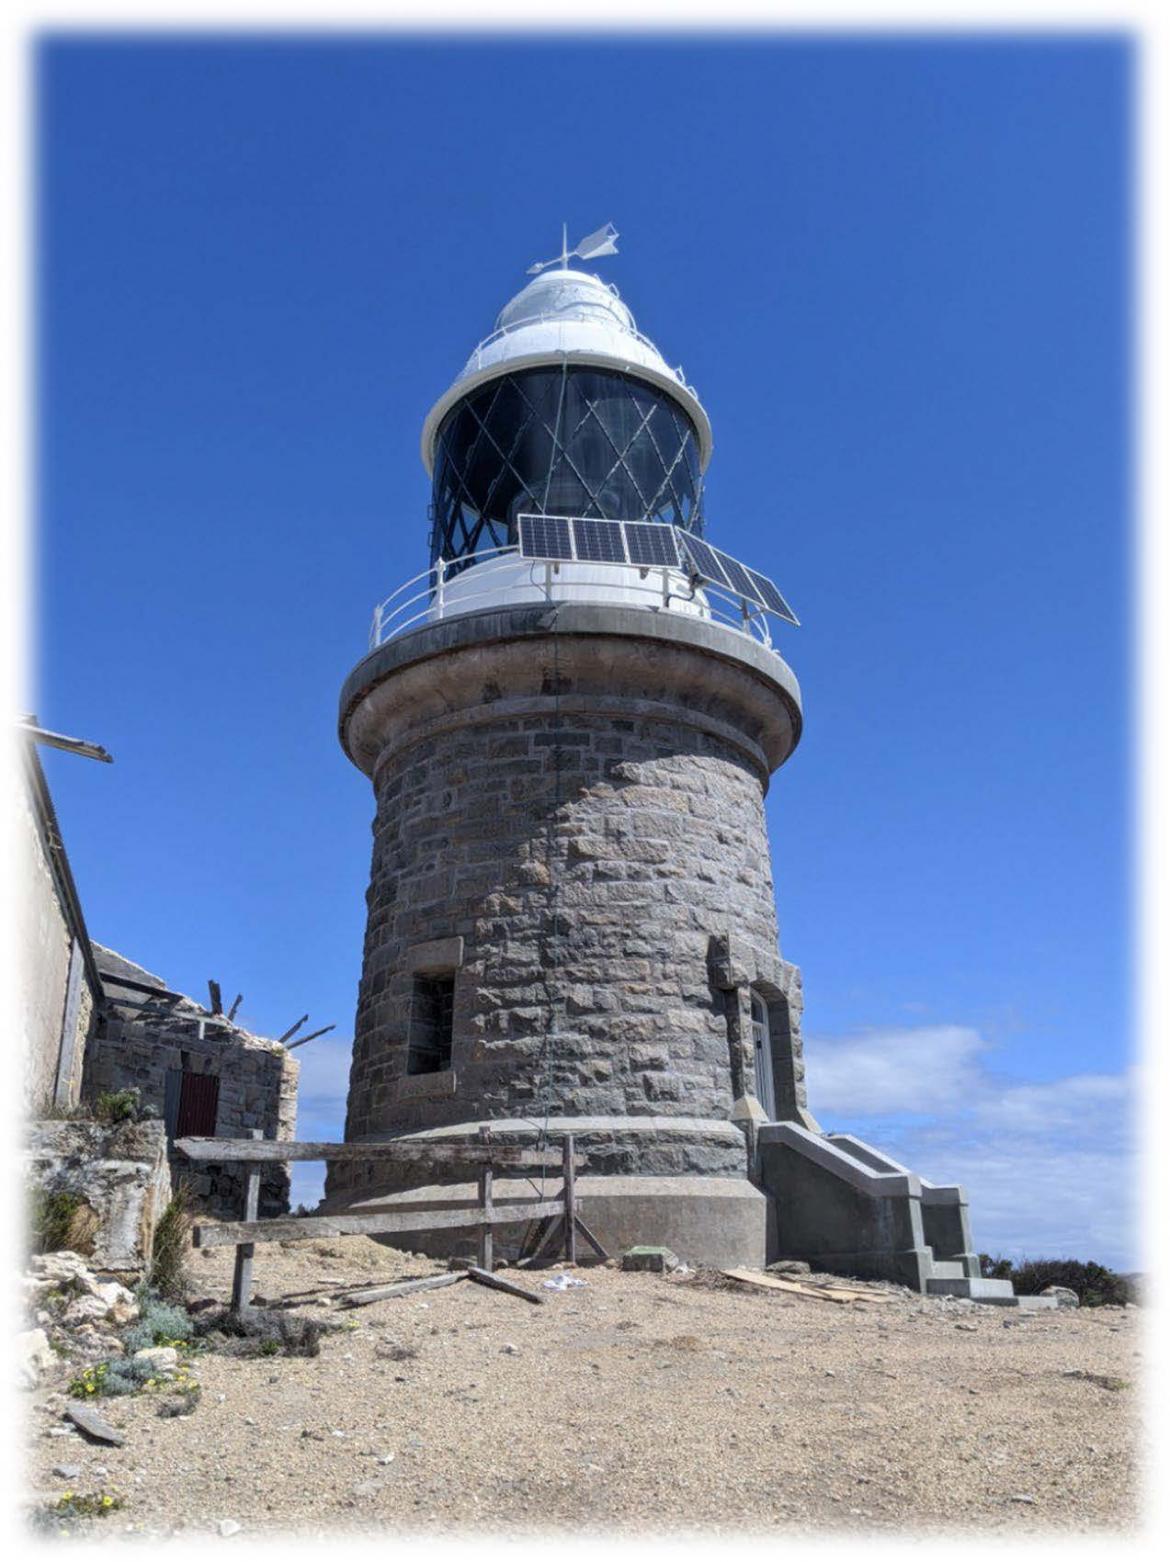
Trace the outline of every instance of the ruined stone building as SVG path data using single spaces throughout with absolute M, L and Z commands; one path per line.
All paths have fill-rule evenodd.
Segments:
M 165 981 L 91 939 L 34 739 L 24 734 L 13 809 L 20 833 L 18 913 L 25 1112 L 33 1124 L 28 1148 L 30 1177 L 42 1188 L 100 1189 L 107 1226 L 118 1231 L 117 1252 L 133 1245 L 136 1220 L 122 1209 L 134 1189 L 133 1208 L 158 1211 L 179 1176 L 188 1184 L 196 1208 L 238 1216 L 243 1185 L 237 1167 L 192 1164 L 174 1152 L 174 1140 L 186 1136 L 241 1137 L 258 1128 L 269 1139 L 293 1138 L 299 1061 L 281 1043 L 252 1035 L 231 1018 L 170 989 Z M 143 1108 L 158 1121 L 158 1133 L 113 1133 L 83 1119 L 100 1096 L 135 1087 Z M 261 1187 L 261 1213 L 278 1214 L 289 1208 L 288 1166 L 268 1166 Z
M 698 393 L 641 332 L 613 286 L 568 264 L 567 255 L 515 295 L 424 421 L 421 456 L 432 481 L 428 568 L 377 607 L 369 650 L 344 681 L 338 722 L 343 751 L 372 782 L 376 806 L 366 934 L 348 1098 L 347 1140 L 467 1140 L 487 1125 L 504 1142 L 534 1143 L 573 1133 L 590 1160 L 576 1187 L 585 1219 L 612 1252 L 633 1242 L 665 1243 L 693 1262 L 761 1264 L 775 1256 L 809 1257 L 825 1268 L 900 1278 L 920 1288 L 970 1290 L 978 1275 L 961 1188 L 932 1186 L 857 1139 L 824 1133 L 809 1110 L 801 1045 L 801 973 L 781 955 L 763 798 L 802 737 L 803 705 L 797 678 L 775 642 L 796 620 L 770 578 L 710 544 L 702 483 L 714 440 Z M 377 1163 L 334 1166 L 327 1184 L 328 1208 L 460 1207 L 474 1198 L 470 1167 L 446 1177 Z M 497 1179 L 496 1200 L 534 1198 L 534 1185 Z

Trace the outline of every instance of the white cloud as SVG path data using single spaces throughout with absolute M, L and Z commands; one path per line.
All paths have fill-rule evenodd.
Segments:
M 810 1073 L 814 1068 L 818 1105 L 834 1112 L 857 1114 L 930 1113 L 947 1109 L 959 1096 L 977 1085 L 980 1075 L 979 1055 L 987 1047 L 977 1031 L 959 1026 L 926 1026 L 869 1031 L 841 1038 L 810 1039 L 806 1044 Z
M 1133 1141 L 1139 1070 L 1113 1074 L 1079 1074 L 1048 1081 L 1021 1081 L 997 1076 L 990 1066 L 994 1049 L 976 1030 L 957 1026 L 918 1026 L 807 1040 L 809 1103 L 824 1127 L 857 1133 L 934 1182 L 961 1182 L 968 1192 L 976 1248 L 1012 1256 L 1068 1256 L 1097 1260 L 1126 1270 L 1141 1265 L 1134 1238 L 1138 1171 Z

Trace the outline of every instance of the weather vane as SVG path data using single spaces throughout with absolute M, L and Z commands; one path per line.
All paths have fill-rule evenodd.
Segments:
M 569 250 L 567 244 L 567 224 L 562 224 L 562 249 L 561 254 L 547 261 L 533 264 L 527 270 L 527 274 L 537 274 L 559 262 L 563 270 L 567 269 L 570 257 L 575 257 L 586 260 L 617 253 L 618 231 L 612 223 L 607 223 L 604 227 L 583 238 L 574 249 Z

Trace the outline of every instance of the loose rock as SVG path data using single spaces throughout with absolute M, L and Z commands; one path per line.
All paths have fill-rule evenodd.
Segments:
M 85 1405 L 78 1402 L 70 1402 L 66 1409 L 66 1415 L 85 1435 L 97 1441 L 119 1446 L 125 1443 L 125 1437 L 102 1417 Z

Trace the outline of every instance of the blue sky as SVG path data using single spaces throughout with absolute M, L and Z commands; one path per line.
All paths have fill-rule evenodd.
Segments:
M 38 70 L 39 488 L 37 710 L 45 724 L 104 742 L 118 761 L 109 769 L 50 752 L 44 757 L 93 934 L 198 996 L 210 975 L 244 996 L 244 1022 L 273 1035 L 306 1010 L 338 1032 L 303 1049 L 302 1133 L 340 1134 L 362 940 L 372 798 L 335 743 L 336 692 L 363 650 L 372 604 L 424 563 L 428 485 L 417 454 L 421 419 L 534 261 L 556 252 L 562 217 L 576 233 L 615 221 L 621 255 L 597 263 L 671 362 L 682 362 L 715 425 L 706 501 L 710 537 L 773 574 L 804 622 L 780 642 L 805 691 L 806 735 L 768 797 L 783 953 L 804 968 L 811 1105 L 826 1127 L 857 1130 L 934 1178 L 967 1182 L 980 1247 L 1139 1262 L 1129 1223 L 1132 1068 L 1129 882 L 1130 56 L 1120 38 L 552 41 L 380 38 L 196 41 L 74 37 L 42 40 Z

